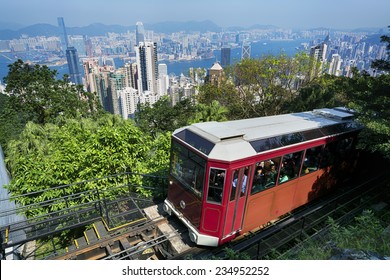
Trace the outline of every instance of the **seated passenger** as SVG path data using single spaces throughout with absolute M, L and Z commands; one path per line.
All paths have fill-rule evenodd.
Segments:
M 275 164 L 271 164 L 270 168 L 271 168 L 267 175 L 268 175 L 268 178 L 267 178 L 270 183 L 271 181 L 276 184 L 276 180 L 277 172 L 276 166 Z
M 265 176 L 264 175 L 262 166 L 258 166 L 256 169 L 256 171 L 254 177 L 254 185 L 262 185 L 260 186 L 264 185 L 265 180 Z
M 310 157 L 306 157 L 303 164 L 303 169 L 305 174 L 307 174 L 314 171 L 318 170 L 318 168 L 319 162 L 317 158 L 313 156 L 308 156 Z
M 288 181 L 289 179 L 288 175 L 283 171 L 280 172 L 279 183 L 282 183 Z
M 265 181 L 265 176 L 263 172 L 263 167 L 260 165 L 259 164 L 256 168 L 254 176 L 252 190 L 251 189 L 251 194 L 254 194 L 259 192 L 264 189 Z

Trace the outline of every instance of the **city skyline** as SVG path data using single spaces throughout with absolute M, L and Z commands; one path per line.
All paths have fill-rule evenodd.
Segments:
M 276 0 L 272 1 L 266 0 L 231 0 L 219 1 L 199 0 L 195 2 L 175 0 L 151 0 L 142 2 L 125 0 L 114 0 L 110 2 L 99 0 L 86 0 L 82 1 L 70 0 L 64 2 L 49 0 L 12 0 L 1 4 L 3 13 L 0 22 L 0 29 L 6 29 L 1 26 L 10 23 L 22 26 L 26 26 L 39 23 L 47 23 L 56 25 L 57 17 L 64 17 L 67 27 L 84 26 L 98 22 L 105 24 L 134 25 L 138 21 L 150 24 L 167 21 L 197 21 L 210 20 L 222 27 L 238 26 L 247 27 L 257 24 L 268 25 L 273 25 L 284 28 L 313 28 L 318 27 L 348 29 L 363 27 L 371 27 L 382 28 L 390 25 L 388 14 L 390 10 L 390 0 L 346 0 L 342 1 L 332 0 L 327 1 L 313 0 Z

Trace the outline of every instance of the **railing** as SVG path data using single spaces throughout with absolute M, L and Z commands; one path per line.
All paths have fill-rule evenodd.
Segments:
M 166 197 L 167 177 L 127 172 L 55 187 L 48 189 L 11 197 L 11 200 L 19 201 L 25 196 L 34 197 L 37 202 L 32 204 L 21 206 L 11 210 L 1 210 L 0 218 L 17 214 L 26 216 L 26 220 L 19 222 L 11 223 L 0 228 L 2 249 L 41 238 L 47 237 L 63 231 L 73 229 L 90 224 L 99 219 L 103 218 L 106 224 L 111 228 L 117 227 L 121 223 L 125 223 L 125 219 L 138 214 L 133 214 L 140 212 L 140 209 L 160 202 Z M 51 192 L 50 199 L 46 192 Z

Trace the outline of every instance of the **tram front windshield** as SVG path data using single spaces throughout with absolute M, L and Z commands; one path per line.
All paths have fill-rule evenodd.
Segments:
M 179 144 L 173 141 L 172 140 L 171 163 L 171 175 L 179 181 L 185 188 L 190 189 L 193 193 L 199 197 L 202 197 L 203 191 L 203 186 L 205 173 L 206 161 L 202 158 Z

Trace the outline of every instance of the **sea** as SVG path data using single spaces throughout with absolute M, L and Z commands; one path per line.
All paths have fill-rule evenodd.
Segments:
M 300 39 L 298 40 L 266 40 L 254 42 L 251 43 L 251 58 L 260 58 L 264 55 L 278 55 L 282 53 L 286 54 L 288 56 L 294 56 L 297 52 L 302 50 L 302 44 L 309 42 L 306 40 Z M 217 61 L 221 61 L 221 50 L 214 50 L 214 57 L 200 60 L 180 61 L 160 61 L 157 63 L 163 63 L 167 64 L 168 74 L 172 74 L 179 76 L 182 74 L 187 75 L 190 68 L 203 68 L 208 69 Z M 8 75 L 8 65 L 11 64 L 19 58 L 17 54 L 0 52 L 0 81 L 3 82 L 3 78 Z M 241 59 L 242 47 L 231 48 L 231 64 L 237 63 Z M 64 74 L 68 74 L 68 68 L 66 64 L 61 66 L 52 66 L 49 68 L 57 70 L 58 74 L 57 77 L 62 78 Z M 114 58 L 116 68 L 123 66 L 125 62 L 119 58 Z

